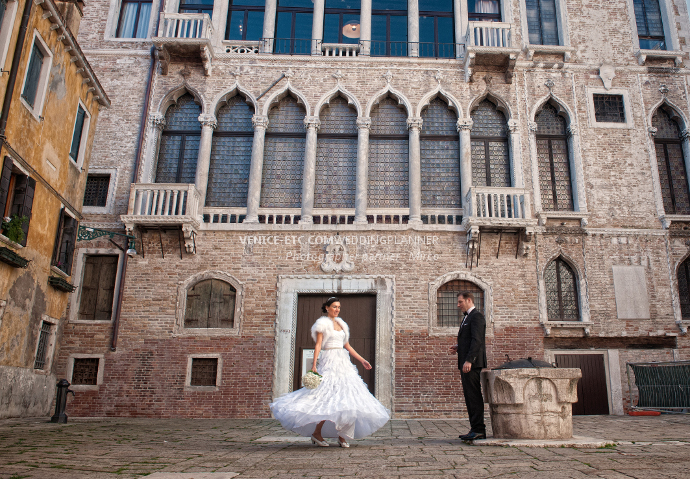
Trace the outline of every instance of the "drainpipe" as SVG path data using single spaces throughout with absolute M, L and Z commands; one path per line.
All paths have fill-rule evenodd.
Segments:
M 29 21 L 33 4 L 33 0 L 26 0 L 16 45 L 9 76 L 0 119 L 0 140 L 5 142 L 6 138 L 5 132 L 8 119 L 11 102 L 13 94 L 22 53 Z
M 151 53 L 151 60 L 148 81 L 145 93 L 144 103 L 141 116 L 140 128 L 133 170 L 132 174 L 131 183 L 136 183 L 138 179 L 138 171 L 146 127 L 148 119 L 148 112 L 150 100 L 150 95 L 155 69 L 156 57 L 155 55 L 156 47 L 152 46 L 150 51 Z M 119 331 L 119 327 L 124 288 L 126 279 L 126 274 L 129 255 L 125 254 L 122 264 L 121 277 L 118 292 L 118 296 L 115 319 L 114 318 L 111 346 L 111 351 L 116 351 Z M 154 36 L 158 30 L 160 15 L 159 15 L 155 25 Z M 160 3 L 162 8 L 163 0 Z

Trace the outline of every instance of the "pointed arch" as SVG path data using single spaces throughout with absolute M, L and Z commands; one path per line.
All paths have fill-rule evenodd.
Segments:
M 435 89 L 427 93 L 418 104 L 415 116 L 420 118 L 423 111 L 434 99 L 439 98 L 445 101 L 448 105 L 450 109 L 456 112 L 458 118 L 463 118 L 461 104 L 453 95 L 445 91 L 439 84 Z
M 171 90 L 164 96 L 160 102 L 156 112 L 161 115 L 165 115 L 169 107 L 176 104 L 180 97 L 187 93 L 193 96 L 196 103 L 201 106 L 201 114 L 206 113 L 206 105 L 203 97 L 199 91 L 185 82 L 181 85 Z
M 289 95 L 295 99 L 305 110 L 305 116 L 309 118 L 311 110 L 308 102 L 304 94 L 293 88 L 289 80 L 284 87 L 275 93 L 268 99 L 264 105 L 262 113 L 263 116 L 267 117 L 271 108 L 279 103 L 284 98 Z
M 647 124 L 651 126 L 653 117 L 654 117 L 659 109 L 663 109 L 666 113 L 670 115 L 671 119 L 679 123 L 681 131 L 688 128 L 688 121 L 686 116 L 683 112 L 681 108 L 667 98 L 662 98 L 649 111 L 647 120 Z
M 559 115 L 565 118 L 568 126 L 569 125 L 574 122 L 575 117 L 572 111 L 563 100 L 562 100 L 552 93 L 542 97 L 536 102 L 531 111 L 529 117 L 530 121 L 534 122 L 539 113 L 547 103 L 554 107 L 557 111 Z
M 362 108 L 360 103 L 354 95 L 339 84 L 337 86 L 323 96 L 316 105 L 314 111 L 314 116 L 320 117 L 322 109 L 336 97 L 341 96 L 347 100 L 348 105 L 352 105 L 355 109 L 358 117 L 362 117 Z
M 253 107 L 255 114 L 259 112 L 258 106 L 258 102 L 254 96 L 247 89 L 243 87 L 236 81 L 230 89 L 218 95 L 213 101 L 210 109 L 213 113 L 214 116 L 217 116 L 219 109 L 231 98 L 237 95 L 241 95 L 249 105 Z
M 399 105 L 403 105 L 409 118 L 413 115 L 413 109 L 408 99 L 402 93 L 395 89 L 388 83 L 383 89 L 374 94 L 367 104 L 365 112 L 365 117 L 370 117 L 373 107 L 389 96 L 396 99 Z
M 542 273 L 546 296 L 546 317 L 548 321 L 582 321 L 580 275 L 574 262 L 568 259 L 563 252 L 559 251 L 545 266 Z
M 511 109 L 506 101 L 499 96 L 487 90 L 486 91 L 474 98 L 469 104 L 467 111 L 467 115 L 471 115 L 473 111 L 477 108 L 482 101 L 487 100 L 494 104 L 498 110 L 506 116 L 506 121 L 510 121 L 514 116 Z

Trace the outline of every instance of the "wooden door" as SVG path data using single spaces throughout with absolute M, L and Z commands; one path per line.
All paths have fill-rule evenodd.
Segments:
M 578 402 L 573 404 L 572 411 L 573 415 L 607 415 L 610 413 L 609 408 L 607 387 L 606 382 L 606 375 L 603 354 L 556 354 L 555 358 L 557 366 L 561 368 L 579 368 L 582 372 L 582 377 L 578 382 L 577 388 Z
M 368 386 L 370 392 L 374 394 L 376 328 L 376 295 L 337 295 L 341 303 L 340 317 L 347 323 L 350 329 L 350 336 L 349 343 L 359 354 L 371 363 L 374 369 L 366 371 L 358 361 L 353 360 L 361 377 Z M 302 362 L 305 350 L 314 349 L 315 344 L 311 336 L 311 328 L 313 324 L 322 314 L 321 308 L 323 303 L 334 294 L 298 295 L 296 340 L 293 379 L 293 391 L 301 387 Z

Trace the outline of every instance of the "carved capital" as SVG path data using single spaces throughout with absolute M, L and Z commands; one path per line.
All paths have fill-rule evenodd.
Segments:
M 535 122 L 530 121 L 528 124 L 529 131 L 532 133 L 536 133 L 538 129 L 538 124 Z
M 654 127 L 650 127 L 648 128 L 648 132 L 652 137 L 656 136 L 658 129 Z
M 198 120 L 202 126 L 202 128 L 205 127 L 209 127 L 213 129 L 217 128 L 217 121 L 215 115 L 203 114 L 198 117 Z
M 470 131 L 472 128 L 473 124 L 473 120 L 470 118 L 467 118 L 463 119 L 459 119 L 456 124 L 457 131 L 460 132 L 464 130 L 465 131 Z
M 511 134 L 516 133 L 517 133 L 519 125 L 519 122 L 516 120 L 509 120 L 508 123 L 508 129 Z
M 305 117 L 304 120 L 304 124 L 307 129 L 314 129 L 318 131 L 320 127 L 321 123 L 319 118 L 314 116 L 310 117 Z
M 690 129 L 684 129 L 680 134 L 680 138 L 683 140 L 690 138 Z
M 417 130 L 421 130 L 423 122 L 422 118 L 416 117 L 412 117 L 414 118 L 408 118 L 407 121 L 407 125 L 408 129 Z
M 166 121 L 164 116 L 160 114 L 153 114 L 149 119 L 150 126 L 155 128 L 161 131 L 163 130 L 166 124 Z
M 369 130 L 371 126 L 371 118 L 369 117 L 361 117 L 357 118 L 356 123 L 358 129 L 365 129 Z
M 574 125 L 569 125 L 566 130 L 566 134 L 568 137 L 572 137 L 578 135 L 578 130 L 576 126 Z
M 264 131 L 267 127 L 269 122 L 268 117 L 264 116 L 257 115 L 253 115 L 252 119 L 252 123 L 255 130 L 258 129 L 264 129 Z

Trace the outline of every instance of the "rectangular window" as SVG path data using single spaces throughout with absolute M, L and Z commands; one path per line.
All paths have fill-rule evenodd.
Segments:
M 52 264 L 66 274 L 70 276 L 73 257 L 78 226 L 77 220 L 68 214 L 64 207 L 60 213 L 58 226 L 54 249 Z
M 425 57 L 450 58 L 455 57 L 453 7 L 453 2 L 448 0 L 442 1 L 420 1 L 419 6 L 420 11 L 419 24 L 419 36 L 420 40 L 419 49 L 419 57 Z
M 71 385 L 98 385 L 98 380 L 99 358 L 74 358 Z
M 599 94 L 594 93 L 593 96 L 594 110 L 596 122 L 601 123 L 626 123 L 623 95 Z
M 360 38 L 360 0 L 331 0 L 325 2 L 325 8 L 323 38 L 323 43 L 334 43 L 357 44 Z
M 310 0 L 278 0 L 278 9 L 276 23 L 274 53 L 287 54 L 307 55 L 311 53 L 311 46 L 313 15 L 313 2 Z
M 179 13 L 205 13 L 212 17 L 214 2 L 214 0 L 180 0 Z
M 104 175 L 88 174 L 84 194 L 83 206 L 104 207 L 107 205 L 107 201 L 110 181 L 110 175 Z
M 79 154 L 82 137 L 83 130 L 86 117 L 86 113 L 84 109 L 79 105 L 73 133 L 73 137 L 70 152 L 70 158 L 76 163 L 78 163 Z
M 468 0 L 468 17 L 469 21 L 486 21 L 501 22 L 500 0 Z
M 664 33 L 663 22 L 660 7 L 659 0 L 634 0 L 634 8 L 640 48 L 650 50 L 667 50 Z
M 408 56 L 407 2 L 403 0 L 396 0 L 392 1 L 382 0 L 372 0 L 372 6 L 371 29 L 371 50 L 370 54 L 373 56 Z
M 34 365 L 34 369 L 44 370 L 49 359 L 48 354 L 49 354 L 51 334 L 53 325 L 45 321 L 42 321 L 41 328 L 39 335 L 38 347 L 37 347 Z
M 112 319 L 113 302 L 117 271 L 118 255 L 89 255 L 85 260 L 83 277 L 81 283 L 81 293 L 78 320 L 108 321 Z
M 216 386 L 217 380 L 218 358 L 192 358 L 191 375 L 190 386 Z
M 152 0 L 123 0 L 121 10 L 117 34 L 117 38 L 147 38 L 148 34 L 152 4 Z
M 526 11 L 529 34 L 529 43 L 535 45 L 559 45 L 557 22 L 557 16 L 555 0 L 526 0 Z
M 21 97 L 33 108 L 34 108 L 37 95 L 44 58 L 44 55 L 39 46 L 38 43 L 34 43 L 31 54 L 23 91 Z
M 25 219 L 21 227 L 24 235 L 20 238 L 13 238 L 18 243 L 25 247 L 26 245 L 36 183 L 34 179 L 27 176 L 15 166 L 13 161 L 9 156 L 5 156 L 2 171 L 0 174 L 0 213 L 4 219 L 7 217 L 12 218 L 16 216 Z M 3 234 L 7 235 L 9 233 L 3 230 Z
M 265 0 L 230 0 L 225 36 L 225 40 L 235 40 L 258 41 L 262 39 L 263 33 L 264 8 Z

